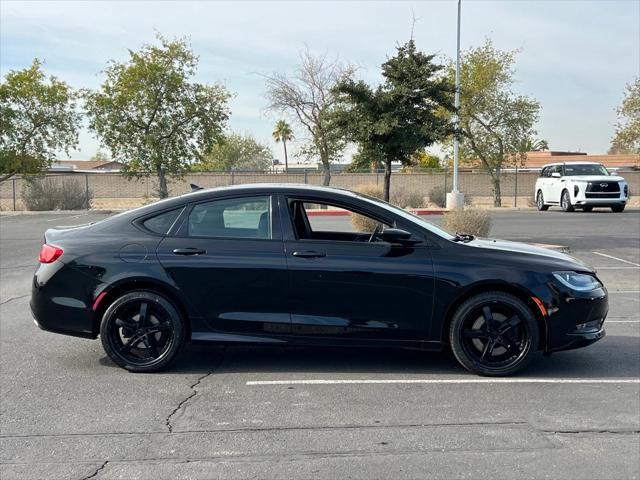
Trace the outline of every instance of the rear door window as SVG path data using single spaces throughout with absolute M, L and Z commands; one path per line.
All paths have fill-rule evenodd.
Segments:
M 246 239 L 272 239 L 271 216 L 271 200 L 270 196 L 255 197 L 249 197 L 217 200 L 195 205 L 189 215 L 188 224 L 188 235 L 196 237 L 216 237 Z

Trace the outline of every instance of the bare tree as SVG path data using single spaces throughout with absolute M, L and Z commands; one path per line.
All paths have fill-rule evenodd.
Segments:
M 352 73 L 354 69 L 335 58 L 329 58 L 326 54 L 315 56 L 307 49 L 300 52 L 300 63 L 292 77 L 282 73 L 275 73 L 266 77 L 268 105 L 266 109 L 287 114 L 309 133 L 309 143 L 303 150 L 307 156 L 319 157 L 323 167 L 324 177 L 323 185 L 329 185 L 331 177 L 330 163 L 339 157 L 345 145 L 342 133 L 335 125 L 330 113 L 336 101 L 332 89 L 341 78 Z

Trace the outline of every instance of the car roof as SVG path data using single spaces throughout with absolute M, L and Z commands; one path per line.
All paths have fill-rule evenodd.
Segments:
M 560 162 L 550 163 L 543 166 L 542 168 L 545 168 L 550 166 L 563 165 L 602 165 L 601 163 L 584 161 L 585 162 Z
M 196 199 L 201 196 L 206 197 L 213 193 L 237 193 L 270 192 L 290 192 L 347 195 L 345 196 L 358 197 L 357 193 L 343 188 L 294 183 L 256 183 L 252 184 L 243 184 L 200 189 L 180 196 L 179 198 L 185 199 L 189 197 Z

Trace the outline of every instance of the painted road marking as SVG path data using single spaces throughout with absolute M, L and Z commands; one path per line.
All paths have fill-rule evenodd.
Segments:
M 610 294 L 640 294 L 640 290 L 627 290 L 629 291 L 621 290 L 615 290 L 611 291 L 611 290 L 607 292 Z
M 479 384 L 502 383 L 541 384 L 640 384 L 640 378 L 624 379 L 585 379 L 537 378 L 526 379 L 518 378 L 469 378 L 465 379 L 332 379 L 280 380 L 246 381 L 247 386 L 291 385 L 331 385 L 354 384 Z
M 640 267 L 640 264 L 633 262 L 620 258 L 606 254 L 594 251 L 593 253 L 600 256 L 612 259 L 628 264 L 638 267 Z
M 621 320 L 615 321 L 617 320 L 607 320 L 606 319 L 605 324 L 618 323 L 640 323 L 640 320 Z

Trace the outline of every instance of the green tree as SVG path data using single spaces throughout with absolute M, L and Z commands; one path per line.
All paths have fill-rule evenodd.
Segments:
M 158 34 L 159 45 L 143 45 L 140 51 L 130 51 L 128 62 L 111 61 L 105 71 L 106 79 L 97 91 L 85 91 L 86 106 L 91 128 L 110 151 L 113 159 L 124 163 L 123 171 L 133 175 L 156 174 L 158 179 L 158 193 L 161 198 L 168 197 L 167 175 L 179 176 L 189 169 L 191 164 L 212 149 L 220 139 L 229 116 L 228 103 L 230 93 L 222 85 L 205 85 L 191 81 L 196 72 L 198 61 L 185 39 L 167 40 Z
M 287 142 L 292 140 L 294 137 L 293 132 L 289 124 L 284 120 L 279 120 L 276 124 L 273 131 L 272 135 L 276 143 L 282 141 L 284 149 L 285 163 L 285 172 L 288 172 L 288 161 L 287 146 Z
M 270 168 L 272 161 L 272 153 L 269 146 L 260 143 L 250 136 L 233 133 L 226 136 L 218 143 L 199 161 L 193 165 L 193 170 L 200 171 L 266 171 Z
M 361 154 L 370 159 L 379 159 L 384 168 L 384 200 L 389 200 L 392 161 L 396 161 L 408 166 L 415 152 L 441 140 L 451 132 L 450 121 L 437 114 L 440 108 L 451 109 L 451 97 L 452 89 L 446 78 L 441 75 L 443 67 L 433 62 L 434 55 L 427 55 L 417 50 L 414 41 L 410 41 L 397 48 L 396 55 L 382 64 L 383 84 L 374 89 L 362 81 L 356 81 L 352 78 L 345 78 L 337 86 L 335 90 L 339 96 L 339 103 L 335 113 L 336 123 L 342 127 L 348 139 L 358 144 Z
M 633 82 L 627 85 L 626 90 L 625 97 L 621 105 L 617 110 L 618 116 L 615 133 L 611 143 L 610 153 L 623 153 L 640 154 L 640 77 Z
M 411 158 L 411 164 L 416 167 L 420 169 L 437 169 L 442 167 L 442 163 L 441 159 L 437 155 L 431 154 L 424 150 L 421 150 L 414 152 Z
M 309 143 L 301 148 L 301 155 L 307 159 L 319 158 L 323 168 L 324 176 L 323 185 L 329 185 L 331 177 L 330 165 L 341 155 L 345 145 L 342 133 L 334 124 L 330 112 L 336 101 L 333 88 L 342 77 L 351 73 L 354 69 L 334 59 L 329 59 L 326 55 L 315 56 L 305 49 L 300 55 L 300 64 L 293 76 L 277 73 L 266 77 L 268 110 L 287 113 L 306 130 L 309 136 Z
M 460 101 L 460 161 L 471 163 L 479 162 L 491 178 L 494 198 L 494 206 L 501 206 L 501 172 L 503 167 L 517 162 L 523 145 L 531 145 L 537 132 L 534 128 L 539 116 L 540 106 L 538 102 L 525 96 L 515 94 L 512 90 L 514 82 L 514 67 L 516 51 L 497 51 L 489 39 L 482 46 L 470 49 L 461 54 Z M 452 82 L 455 75 L 455 64 L 449 65 L 449 77 Z
M 5 180 L 18 173 L 39 173 L 51 165 L 58 151 L 68 152 L 77 145 L 80 116 L 76 109 L 76 96 L 69 86 L 52 75 L 47 78 L 41 67 L 42 63 L 36 58 L 28 69 L 9 71 L 0 86 L 0 182 Z

